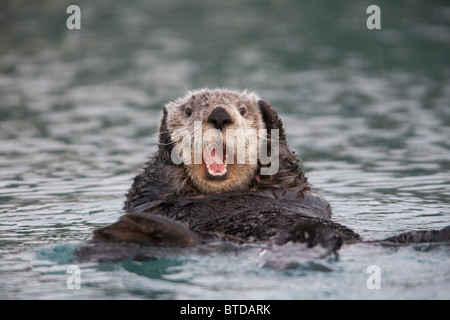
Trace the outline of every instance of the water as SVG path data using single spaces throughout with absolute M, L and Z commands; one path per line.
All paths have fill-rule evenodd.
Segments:
M 410 230 L 438 229 L 450 225 L 450 7 L 443 1 L 377 1 L 381 9 L 381 30 L 366 29 L 368 2 L 264 1 L 214 3 L 205 1 L 129 1 L 112 5 L 109 1 L 80 1 L 82 30 L 67 30 L 66 25 L 68 1 L 50 0 L 30 3 L 8 0 L 0 5 L 0 299 L 70 299 L 74 298 L 171 299 L 450 299 L 449 247 L 422 245 L 394 249 L 362 244 L 344 247 L 337 256 L 319 260 L 292 256 L 295 268 L 280 271 L 264 266 L 268 258 L 259 248 L 206 254 L 188 254 L 156 261 L 101 264 L 81 263 L 81 290 L 67 288 L 67 267 L 72 264 L 73 251 L 91 238 L 92 230 L 118 220 L 126 191 L 148 156 L 155 150 L 156 134 L 162 105 L 192 89 L 211 87 L 247 88 L 257 92 L 277 109 L 284 120 L 291 147 L 299 154 L 311 183 L 332 204 L 335 220 L 357 231 L 365 240 L 381 239 Z M 379 265 L 381 272 L 381 289 L 369 290 L 366 284 L 369 265 Z

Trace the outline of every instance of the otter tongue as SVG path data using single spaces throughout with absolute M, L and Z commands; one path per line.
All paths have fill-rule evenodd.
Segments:
M 224 171 L 226 165 L 224 164 L 220 164 L 214 163 L 210 165 L 210 170 L 214 173 L 219 173 Z
M 226 167 L 226 165 L 224 162 L 223 156 L 224 154 L 221 155 L 216 153 L 214 148 L 211 152 L 207 152 L 207 150 L 205 150 L 204 154 L 204 158 L 206 163 L 209 164 L 209 169 L 214 173 L 216 173 L 223 172 Z

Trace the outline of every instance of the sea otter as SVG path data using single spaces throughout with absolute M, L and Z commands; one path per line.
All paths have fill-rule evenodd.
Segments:
M 127 194 L 124 207 L 126 214 L 116 223 L 94 231 L 94 238 L 89 244 L 78 251 L 78 257 L 89 259 L 102 254 L 98 260 L 107 259 L 110 254 L 117 259 L 141 256 L 151 257 L 158 248 L 187 248 L 209 243 L 224 242 L 240 244 L 283 245 L 289 242 L 303 243 L 309 248 L 322 247 L 326 255 L 339 249 L 343 243 L 353 243 L 361 241 L 360 236 L 350 229 L 331 220 L 332 212 L 330 204 L 323 198 L 311 192 L 311 186 L 300 165 L 297 157 L 289 147 L 282 122 L 271 105 L 254 93 L 221 89 L 192 91 L 185 96 L 165 105 L 160 125 L 158 150 L 150 159 L 141 173 L 136 176 Z M 419 231 L 400 235 L 386 240 L 392 242 L 448 241 L 450 231 L 448 227 L 439 231 Z M 210 139 L 204 139 L 207 132 L 211 132 Z

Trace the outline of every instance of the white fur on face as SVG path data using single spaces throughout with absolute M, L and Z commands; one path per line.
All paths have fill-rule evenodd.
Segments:
M 179 153 L 179 159 L 177 164 L 184 163 L 187 174 L 194 185 L 201 193 L 246 190 L 251 182 L 258 167 L 257 161 L 258 131 L 265 128 L 258 106 L 259 97 L 251 93 L 218 89 L 216 90 L 203 90 L 190 93 L 186 96 L 166 105 L 168 113 L 167 126 L 169 130 L 177 152 L 182 149 Z M 229 173 L 226 179 L 220 180 L 209 179 L 205 173 L 205 162 L 202 155 L 208 145 L 219 140 L 223 140 L 224 152 L 229 155 L 228 159 L 223 155 L 227 162 L 227 169 Z M 210 112 L 219 106 L 224 108 L 231 117 L 232 121 L 221 134 L 221 137 L 217 136 L 205 141 L 204 133 L 210 131 L 215 127 L 207 121 Z M 245 108 L 245 115 L 241 114 L 239 110 Z M 248 139 L 242 139 L 243 134 Z M 189 114 L 185 111 L 189 108 Z

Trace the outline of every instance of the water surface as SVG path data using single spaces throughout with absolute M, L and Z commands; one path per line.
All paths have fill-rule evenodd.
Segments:
M 112 4 L 107 1 L 6 1 L 0 3 L 0 298 L 15 299 L 129 298 L 171 299 L 450 299 L 449 246 L 413 246 L 396 249 L 359 245 L 344 247 L 337 256 L 319 260 L 297 257 L 295 268 L 281 271 L 265 267 L 266 256 L 259 248 L 204 255 L 189 254 L 155 261 L 108 264 L 81 264 L 81 290 L 69 290 L 66 283 L 73 250 L 91 238 L 93 229 L 114 222 L 121 215 L 125 192 L 149 155 L 154 151 L 162 104 L 185 94 L 187 90 L 205 87 L 249 88 L 273 105 L 284 120 L 289 142 L 300 158 L 314 189 L 332 204 L 335 220 L 357 231 L 365 240 L 382 239 L 405 231 L 443 228 L 450 224 L 450 7 L 443 1 L 380 1 L 382 30 L 368 30 L 366 9 L 371 3 L 364 1 L 305 1 L 193 2 L 136 0 Z M 75 3 L 81 7 L 82 30 L 66 29 L 66 7 Z M 381 290 L 368 290 L 366 268 L 377 264 L 381 270 Z

